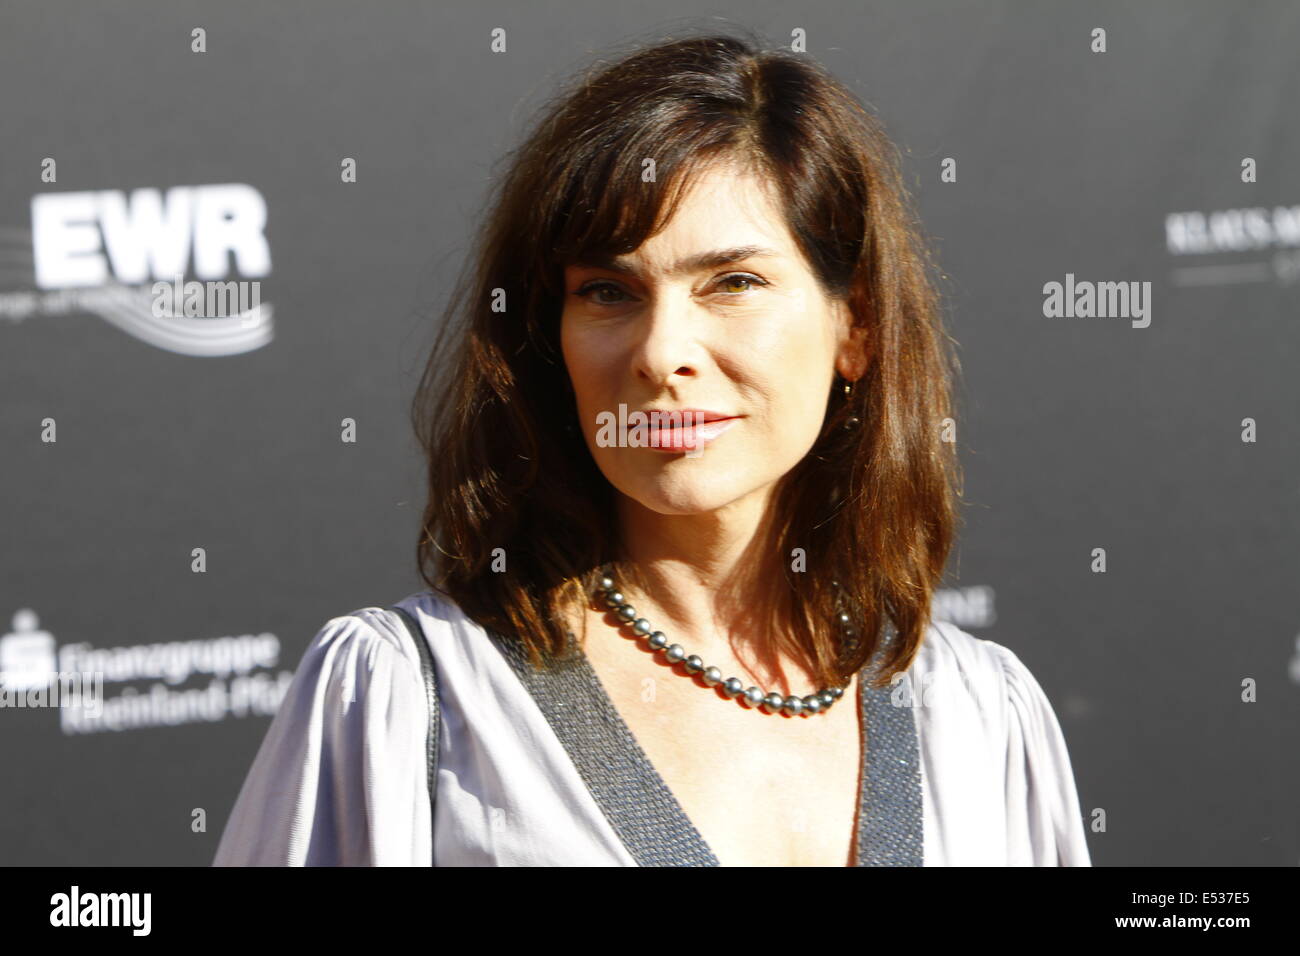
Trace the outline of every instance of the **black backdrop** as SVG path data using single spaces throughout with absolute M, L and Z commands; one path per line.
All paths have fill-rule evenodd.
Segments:
M 13 688 L 48 670 L 92 666 L 105 672 L 103 729 L 86 733 L 69 708 L 0 708 L 0 863 L 207 864 L 285 680 L 325 619 L 421 589 L 413 564 L 421 468 L 405 414 L 436 312 L 466 251 L 494 165 L 563 76 L 631 42 L 725 21 L 760 30 L 780 44 L 804 30 L 809 51 L 877 109 L 898 144 L 939 261 L 964 371 L 958 438 L 967 474 L 965 528 L 941 616 L 1016 651 L 1045 687 L 1065 729 L 1089 826 L 1095 864 L 1296 864 L 1300 653 L 1297 378 L 1300 265 L 1300 5 L 1293 3 L 746 3 L 280 3 L 6 3 L 0 35 L 0 450 L 0 664 Z M 261 311 L 208 325 L 152 317 L 149 299 L 118 294 L 172 276 L 172 252 L 189 278 L 259 282 Z M 1126 282 L 1148 292 L 1119 316 L 1046 315 L 1047 284 Z M 505 30 L 506 51 L 491 51 L 493 29 Z

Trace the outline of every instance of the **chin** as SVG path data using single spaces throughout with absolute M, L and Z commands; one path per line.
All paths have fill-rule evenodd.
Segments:
M 619 491 L 645 508 L 658 514 L 684 516 L 717 511 L 757 490 L 761 483 L 746 480 L 723 469 L 705 467 L 675 472 L 671 468 L 654 475 L 625 476 L 616 486 Z M 685 459 L 677 464 L 688 464 Z

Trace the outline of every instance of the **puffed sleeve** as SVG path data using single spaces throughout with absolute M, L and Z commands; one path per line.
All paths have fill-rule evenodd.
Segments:
M 432 852 L 426 761 L 427 707 L 415 649 L 399 635 L 388 615 L 374 607 L 329 620 L 309 644 L 242 786 L 213 861 L 213 866 L 388 865 L 429 866 Z
M 1010 865 L 1045 866 L 1091 866 L 1074 776 L 1064 737 L 1048 698 L 1029 670 L 1011 650 L 995 644 L 1008 692 L 1008 727 L 1006 776 L 1008 859 Z

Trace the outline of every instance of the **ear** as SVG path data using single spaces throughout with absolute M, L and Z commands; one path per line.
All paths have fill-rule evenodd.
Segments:
M 841 333 L 840 342 L 836 359 L 836 371 L 850 382 L 856 381 L 864 375 L 870 363 L 871 357 L 867 326 L 855 324 L 853 312 L 847 302 L 840 301 L 836 304 L 837 316 Z

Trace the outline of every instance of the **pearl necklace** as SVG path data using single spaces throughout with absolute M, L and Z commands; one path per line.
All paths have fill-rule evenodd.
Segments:
M 655 630 L 648 620 L 638 617 L 635 608 L 628 603 L 609 574 L 605 573 L 598 582 L 598 598 L 603 597 L 604 602 L 623 623 L 629 625 L 637 636 L 647 636 L 651 653 L 662 651 L 666 660 L 672 665 L 682 661 L 690 676 L 699 675 L 709 687 L 720 687 L 728 698 L 736 699 L 749 708 L 764 708 L 769 714 L 783 713 L 793 716 L 809 716 L 828 711 L 832 704 L 843 696 L 846 687 L 826 688 L 804 697 L 794 695 L 784 696 L 774 691 L 766 694 L 755 685 L 745 689 L 742 681 L 735 677 L 723 678 L 719 667 L 705 665 L 698 655 L 688 655 L 680 644 L 670 644 L 664 632 Z M 841 610 L 838 619 L 845 632 L 849 646 L 857 646 L 849 615 Z

